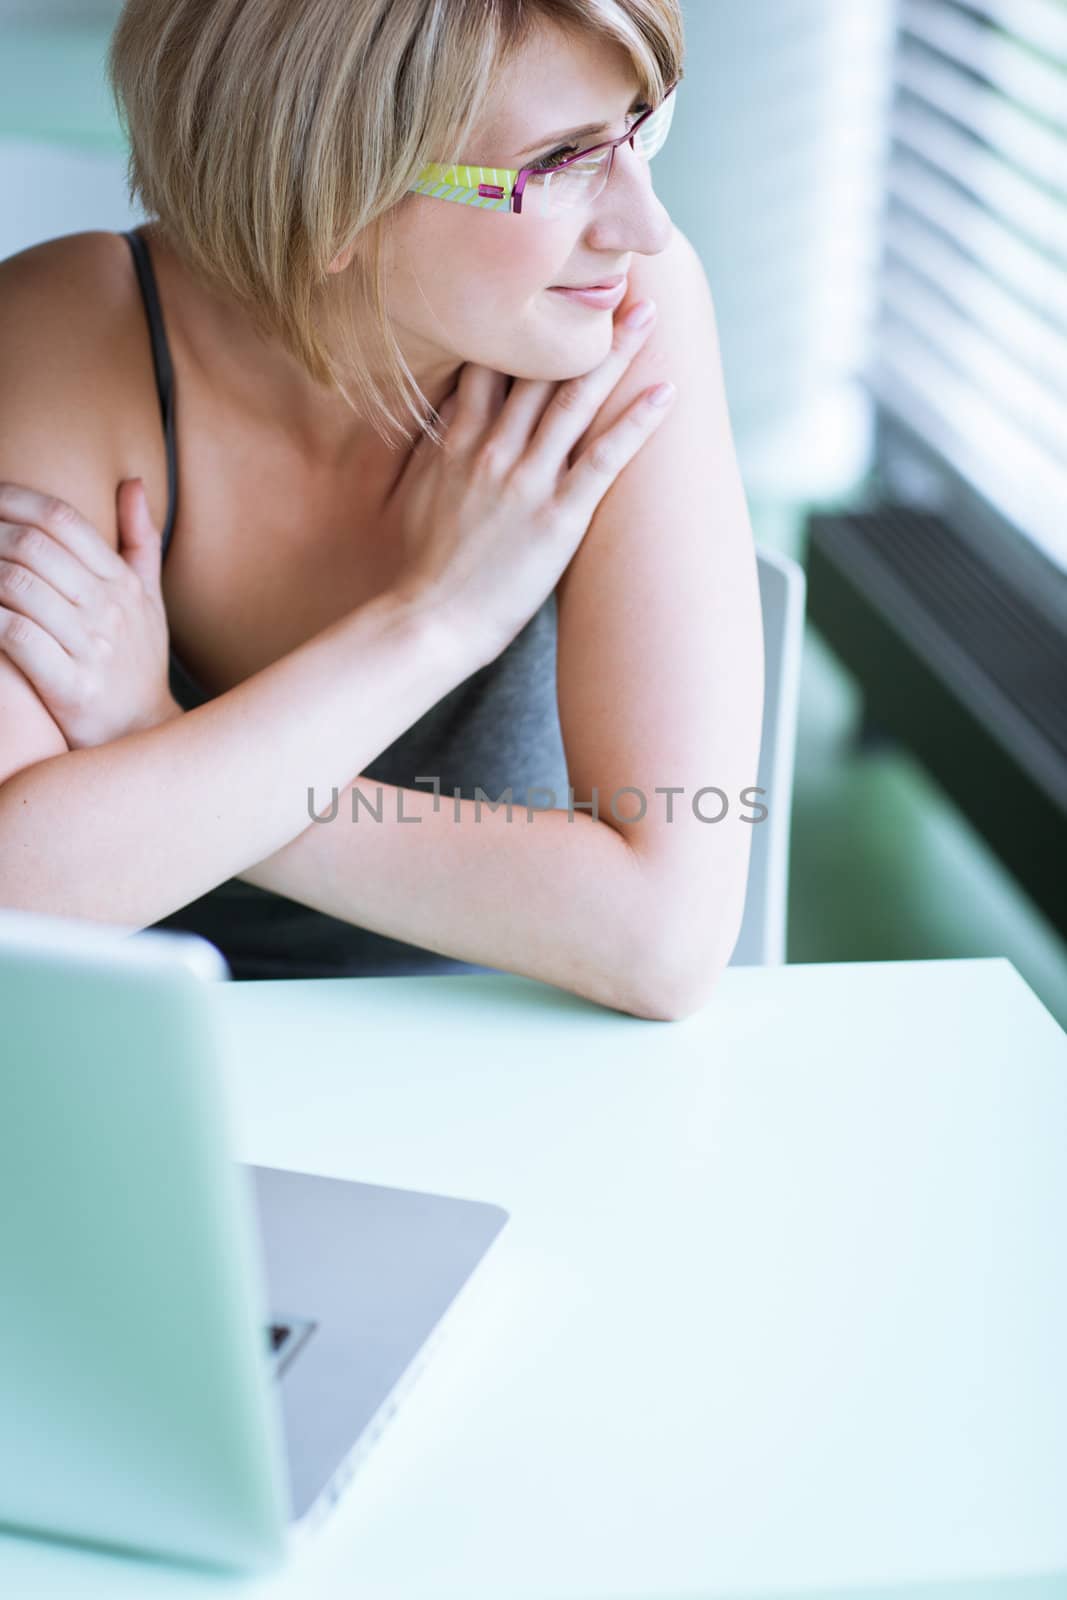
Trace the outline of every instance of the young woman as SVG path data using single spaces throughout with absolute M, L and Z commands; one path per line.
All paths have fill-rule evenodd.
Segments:
M 730 434 L 710 293 L 696 254 L 654 195 L 650 165 L 684 86 L 679 0 L 126 0 L 109 64 L 130 139 L 132 186 L 153 221 L 128 236 L 97 232 L 51 240 L 0 264 L 0 904 L 44 913 L 202 932 L 223 950 L 237 978 L 497 969 L 530 976 L 635 1015 L 674 1019 L 703 1004 L 731 954 L 743 911 L 751 822 L 740 793 L 758 779 L 763 647 L 753 545 Z

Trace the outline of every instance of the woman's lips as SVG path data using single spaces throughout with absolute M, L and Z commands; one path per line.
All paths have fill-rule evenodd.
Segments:
M 608 288 L 581 289 L 556 286 L 552 286 L 550 291 L 572 301 L 598 309 L 614 309 L 625 297 L 627 282 L 625 276 L 616 286 Z

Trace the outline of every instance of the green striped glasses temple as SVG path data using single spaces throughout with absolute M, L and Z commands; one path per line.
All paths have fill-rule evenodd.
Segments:
M 617 139 L 579 151 L 556 162 L 555 153 L 519 170 L 452 163 L 428 163 L 408 191 L 489 210 L 522 212 L 524 195 L 544 217 L 595 198 L 607 183 L 617 146 L 625 141 L 648 161 L 663 146 L 673 118 L 677 81 L 669 87 L 657 108 L 643 112 L 627 133 Z

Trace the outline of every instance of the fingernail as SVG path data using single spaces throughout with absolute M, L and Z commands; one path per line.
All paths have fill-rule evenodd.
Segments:
M 649 322 L 655 314 L 656 308 L 655 302 L 650 299 L 640 302 L 629 311 L 625 319 L 625 326 L 629 328 L 637 328 L 643 326 Z
M 650 391 L 648 397 L 650 403 L 657 406 L 664 406 L 672 399 L 675 393 L 675 386 L 671 383 L 661 383 Z

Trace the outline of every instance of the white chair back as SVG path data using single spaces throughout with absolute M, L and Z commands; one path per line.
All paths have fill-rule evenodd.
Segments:
M 776 551 L 759 548 L 757 554 L 765 650 L 765 695 L 758 783 L 764 793 L 759 798 L 769 813 L 763 821 L 753 824 L 748 885 L 742 927 L 729 965 L 779 965 L 786 961 L 789 848 L 800 675 L 803 641 L 806 588 L 805 571 L 796 561 Z

